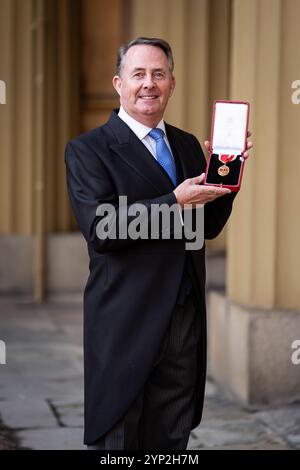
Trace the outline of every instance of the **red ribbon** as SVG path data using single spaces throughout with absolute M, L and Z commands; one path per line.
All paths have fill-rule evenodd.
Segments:
M 226 164 L 227 163 L 232 161 L 236 156 L 237 155 L 231 154 L 233 155 L 227 154 L 220 154 L 219 156 L 219 160 Z

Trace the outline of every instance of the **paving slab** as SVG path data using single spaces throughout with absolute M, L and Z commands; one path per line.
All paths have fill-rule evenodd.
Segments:
M 208 448 L 219 448 L 224 446 L 234 448 L 237 446 L 242 446 L 246 448 L 254 445 L 258 448 L 263 443 L 267 442 L 274 445 L 275 447 L 284 445 L 284 442 L 267 428 L 260 424 L 254 421 L 240 421 L 236 420 L 226 422 L 210 421 L 204 424 L 200 425 L 197 429 L 192 431 L 189 443 L 190 448 L 199 449 L 207 447 Z
M 18 400 L 2 401 L 0 403 L 0 414 L 4 422 L 9 428 L 16 429 L 20 429 L 24 428 L 28 429 L 33 428 L 52 428 L 58 425 L 57 420 L 48 403 L 42 400 L 34 400 L 26 398 L 22 398 Z
M 37 450 L 81 450 L 85 449 L 83 442 L 83 432 L 82 428 L 69 428 L 64 428 L 43 429 L 33 430 L 26 430 L 17 432 L 17 436 L 21 443 L 21 448 Z
M 84 413 L 83 403 L 71 403 L 59 404 L 59 402 L 52 402 L 51 404 L 56 416 L 57 416 L 62 426 L 75 427 L 83 427 Z
M 300 403 L 294 403 L 293 405 L 267 410 L 256 412 L 254 415 L 256 419 L 264 423 L 270 427 L 274 432 L 281 436 L 289 443 L 294 447 L 300 449 Z

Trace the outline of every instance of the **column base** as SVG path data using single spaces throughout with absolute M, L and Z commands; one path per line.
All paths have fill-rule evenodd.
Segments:
M 209 293 L 208 300 L 208 338 L 209 370 L 213 379 L 226 390 L 234 395 L 245 404 L 261 405 L 292 402 L 300 399 L 300 365 L 292 363 L 292 356 L 295 351 L 291 346 L 294 340 L 300 339 L 300 312 L 292 311 L 266 310 L 238 305 L 226 298 L 224 294 L 214 291 Z
M 74 298 L 74 293 L 78 293 L 82 296 L 83 291 L 88 275 L 88 267 L 89 263 L 86 244 L 81 234 L 77 232 L 73 233 L 53 234 L 48 234 L 46 238 L 45 280 L 47 297 L 62 298 L 70 295 Z M 11 296 L 33 297 L 35 260 L 35 241 L 34 236 L 16 235 L 2 235 L 0 238 L 0 255 L 1 260 L 0 269 L 0 294 Z

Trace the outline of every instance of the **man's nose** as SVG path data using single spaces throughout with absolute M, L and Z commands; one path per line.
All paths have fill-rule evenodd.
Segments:
M 154 84 L 153 78 L 151 74 L 146 74 L 144 78 L 144 81 L 143 86 L 146 88 L 151 88 L 155 85 Z

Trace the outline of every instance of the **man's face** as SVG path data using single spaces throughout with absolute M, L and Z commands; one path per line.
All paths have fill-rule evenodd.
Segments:
M 132 47 L 127 51 L 121 72 L 121 77 L 117 76 L 113 77 L 113 85 L 120 96 L 120 103 L 124 107 L 125 111 L 135 119 L 150 127 L 155 127 L 162 118 L 166 106 L 175 86 L 175 80 L 170 71 L 167 57 L 163 51 L 159 47 L 146 45 L 137 45 Z

